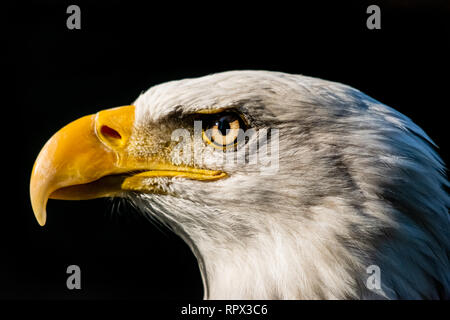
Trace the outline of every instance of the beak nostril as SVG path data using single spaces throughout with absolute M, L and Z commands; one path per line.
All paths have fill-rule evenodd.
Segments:
M 120 139 L 122 138 L 120 134 L 115 130 L 105 125 L 103 125 L 100 130 L 102 134 L 102 135 L 116 139 Z

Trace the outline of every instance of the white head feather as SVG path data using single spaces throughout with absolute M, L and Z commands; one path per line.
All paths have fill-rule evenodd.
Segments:
M 181 236 L 191 247 L 198 260 L 205 287 L 205 299 L 311 299 L 384 298 L 392 299 L 450 298 L 449 233 L 449 197 L 444 188 L 448 186 L 442 162 L 431 146 L 431 139 L 408 118 L 383 104 L 346 85 L 298 75 L 260 71 L 234 71 L 161 84 L 150 89 L 136 99 L 135 152 L 146 153 L 146 137 L 161 126 L 168 126 L 177 119 L 200 110 L 237 108 L 246 115 L 255 129 L 279 129 L 279 161 L 277 174 L 263 175 L 259 164 L 251 165 L 219 162 L 224 153 L 219 150 L 205 155 L 205 167 L 224 169 L 230 178 L 212 182 L 165 178 L 153 182 L 169 190 L 169 195 L 149 194 L 131 194 L 129 199 L 143 211 L 159 219 Z M 367 268 L 370 264 L 379 266 L 381 273 L 381 287 L 378 291 L 366 288 Z

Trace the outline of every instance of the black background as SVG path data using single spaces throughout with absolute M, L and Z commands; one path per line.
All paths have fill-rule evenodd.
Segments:
M 28 185 L 33 163 L 40 149 L 53 133 L 72 120 L 103 109 L 132 103 L 139 93 L 158 83 L 233 69 L 261 69 L 303 74 L 349 84 L 405 114 L 422 127 L 439 146 L 441 155 L 448 164 L 449 145 L 447 139 L 448 78 L 450 50 L 450 9 L 447 1 L 343 1 L 339 3 L 316 1 L 312 4 L 272 2 L 238 3 L 225 2 L 181 5 L 173 2 L 162 5 L 149 2 L 145 5 L 126 1 L 90 2 L 39 1 L 35 2 L 20 2 L 3 8 L 7 25 L 5 67 L 13 67 L 12 103 L 3 107 L 2 122 L 3 194 L 1 216 L 0 298 L 41 299 L 134 299 L 202 299 L 203 291 L 199 271 L 194 257 L 184 243 L 169 232 L 162 232 L 126 205 L 112 213 L 113 202 L 106 199 L 76 202 L 66 201 L 49 201 L 47 225 L 42 228 L 36 223 L 29 200 Z M 69 291 L 66 287 L 66 267 L 72 264 L 80 265 L 82 274 L 82 290 Z M 367 30 L 366 25 L 366 7 L 375 3 L 381 7 L 381 30 Z M 81 7 L 81 30 L 67 30 L 66 25 L 66 9 L 72 3 Z

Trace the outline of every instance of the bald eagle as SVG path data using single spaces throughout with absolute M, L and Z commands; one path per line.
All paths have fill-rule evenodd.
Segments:
M 102 197 L 123 197 L 143 212 L 166 225 L 190 246 L 199 263 L 206 299 L 448 299 L 450 295 L 448 184 L 443 163 L 433 148 L 434 143 L 423 130 L 402 114 L 347 85 L 299 75 L 264 71 L 231 71 L 198 78 L 170 82 L 154 86 L 137 98 L 132 105 L 106 110 L 80 118 L 61 129 L 45 144 L 34 164 L 30 184 L 31 203 L 38 222 L 43 226 L 46 221 L 46 204 L 48 199 L 80 200 Z M 369 286 L 370 268 L 375 266 L 379 272 L 379 286 Z

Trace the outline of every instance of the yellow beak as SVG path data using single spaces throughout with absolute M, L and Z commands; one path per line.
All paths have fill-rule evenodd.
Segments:
M 158 158 L 140 158 L 130 155 L 127 148 L 133 128 L 135 110 L 135 106 L 125 106 L 101 111 L 96 114 L 83 117 L 69 124 L 56 133 L 45 145 L 37 157 L 32 172 L 30 183 L 30 195 L 32 207 L 38 223 L 42 226 L 46 223 L 46 206 L 48 198 L 67 200 L 78 200 L 117 196 L 124 191 L 156 192 L 141 182 L 148 178 L 166 176 L 170 177 L 177 176 L 200 180 L 216 180 L 227 175 L 218 171 L 199 169 L 173 165 Z

